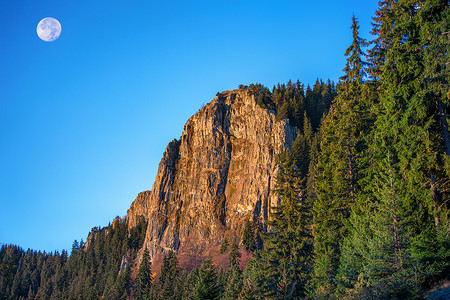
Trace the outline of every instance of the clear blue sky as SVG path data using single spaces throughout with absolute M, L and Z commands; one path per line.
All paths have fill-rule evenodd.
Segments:
M 106 226 L 116 215 L 123 216 L 139 192 L 151 189 L 159 162 L 168 142 L 180 136 L 185 123 L 202 105 L 214 98 L 217 92 L 237 88 L 239 84 L 261 83 L 271 88 L 275 84 L 297 79 L 306 84 L 313 84 L 317 78 L 337 80 L 345 64 L 344 52 L 351 42 L 351 17 L 353 12 L 359 18 L 362 36 L 370 39 L 371 19 L 377 7 L 377 0 L 267 1 L 224 0 L 195 1 L 37 0 L 0 1 L 0 139 L 0 243 L 12 243 L 27 248 L 49 251 L 69 249 L 74 239 L 85 239 L 92 226 Z M 36 26 L 41 19 L 48 16 L 58 19 L 63 27 L 60 39 L 50 43 L 42 42 L 36 34 Z

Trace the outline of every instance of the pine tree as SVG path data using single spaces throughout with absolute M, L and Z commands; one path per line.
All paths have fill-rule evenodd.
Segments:
M 199 280 L 199 272 L 200 268 L 197 266 L 188 273 L 187 272 L 183 272 L 181 277 L 185 280 L 181 281 L 183 282 L 182 297 L 182 299 L 192 299 L 192 296 L 196 286 Z
M 161 273 L 159 278 L 160 294 L 160 298 L 165 299 L 178 299 L 179 295 L 178 294 L 178 289 L 180 284 L 179 279 L 180 273 L 178 260 L 174 252 L 170 251 L 168 255 L 164 257 L 163 262 L 161 269 Z
M 310 216 L 311 210 L 310 206 L 303 197 L 302 180 L 294 160 L 289 157 L 288 153 L 284 153 L 280 157 L 275 193 L 280 199 L 280 204 L 271 208 L 271 221 L 267 224 L 271 227 L 264 237 L 264 248 L 260 253 L 261 257 L 256 260 L 259 274 L 259 283 L 264 297 L 271 298 L 292 298 L 305 296 L 305 287 L 310 275 L 312 260 L 312 242 L 309 226 L 311 222 Z
M 382 169 L 382 159 L 389 151 L 395 160 L 394 169 L 404 186 L 399 195 L 405 211 L 405 225 L 414 237 L 413 246 L 431 242 L 430 247 L 443 248 L 437 242 L 442 222 L 448 224 L 448 219 L 442 213 L 448 210 L 448 204 L 444 204 L 446 195 L 444 191 L 448 190 L 449 182 L 445 169 L 445 134 L 440 123 L 439 108 L 445 98 L 439 90 L 443 84 L 436 61 L 439 61 L 438 41 L 437 36 L 441 32 L 448 30 L 448 25 L 444 25 L 448 7 L 448 1 L 399 1 L 380 7 L 379 27 L 391 29 L 379 32 L 378 40 L 385 45 L 382 52 L 375 52 L 374 58 L 381 62 L 377 68 L 378 77 L 383 80 L 379 84 L 380 96 L 380 105 L 369 156 L 374 169 L 367 179 L 369 184 Z M 382 15 L 381 10 L 389 9 L 389 14 Z M 417 249 L 416 253 L 420 256 L 424 249 Z M 432 258 L 421 257 L 426 260 Z
M 233 243 L 230 248 L 229 263 L 227 278 L 227 283 L 225 287 L 224 299 L 237 299 L 242 289 L 242 273 L 239 266 L 240 258 L 241 254 L 239 253 L 239 249 L 236 243 Z
M 220 288 L 218 284 L 218 279 L 213 261 L 212 261 L 211 257 L 207 257 L 207 258 L 203 260 L 201 267 L 199 270 L 198 281 L 194 289 L 192 294 L 192 298 L 198 300 L 215 299 L 219 299 L 221 295 L 220 294 Z
M 365 54 L 362 48 L 368 46 L 368 44 L 364 39 L 359 36 L 359 27 L 357 19 L 353 13 L 352 20 L 352 27 L 351 25 L 353 41 L 351 45 L 347 49 L 344 55 L 348 57 L 344 70 L 344 75 L 340 79 L 343 81 L 353 81 L 358 80 L 361 84 L 366 76 L 365 68 L 367 64 L 362 58 Z
M 422 273 L 422 265 L 429 264 L 437 272 L 448 266 L 449 251 L 444 250 L 449 246 L 448 236 L 440 235 L 441 222 L 448 224 L 442 213 L 449 208 L 440 202 L 448 184 L 448 177 L 445 173 L 445 136 L 439 114 L 439 102 L 443 97 L 439 90 L 442 80 L 436 80 L 439 68 L 436 64 L 438 54 L 434 45 L 439 44 L 436 37 L 443 29 L 443 20 L 448 9 L 448 1 L 381 1 L 373 31 L 378 35 L 370 54 L 371 67 L 370 72 L 375 80 L 374 84 L 379 92 L 379 102 L 376 113 L 377 117 L 373 131 L 367 137 L 367 148 L 362 154 L 359 185 L 364 186 L 364 192 L 357 197 L 350 220 L 351 234 L 345 239 L 341 265 L 345 279 L 354 284 L 359 280 L 364 281 L 369 291 L 386 295 L 395 295 L 403 297 L 415 289 L 426 274 Z
M 383 170 L 377 174 L 375 182 L 378 188 L 374 195 L 377 200 L 370 202 L 358 202 L 354 212 L 350 220 L 353 226 L 352 235 L 345 240 L 341 262 L 341 271 L 343 279 L 343 284 L 350 288 L 350 293 L 363 276 L 366 282 L 364 293 L 372 297 L 381 298 L 393 296 L 407 298 L 418 294 L 421 282 L 416 279 L 423 274 L 423 265 L 412 255 L 410 233 L 405 222 L 405 208 L 400 196 L 405 184 L 401 179 L 399 174 L 395 172 L 393 157 L 389 152 L 383 162 Z
M 450 204 L 448 200 L 450 196 L 450 141 L 448 129 L 448 119 L 450 99 L 447 86 L 450 78 L 448 59 L 448 53 L 450 49 L 450 18 L 448 1 L 425 1 L 418 13 L 418 22 L 420 22 L 420 41 L 424 46 L 424 60 L 423 85 L 421 93 L 423 98 L 422 108 L 421 122 L 427 126 L 429 147 L 433 156 L 427 163 L 423 177 L 428 177 L 428 186 L 433 202 L 433 210 L 434 228 L 430 228 L 428 232 L 422 235 L 422 239 L 417 239 L 415 252 L 419 254 L 421 258 L 429 262 L 437 272 L 449 267 L 450 253 L 449 247 L 450 239 L 444 228 L 448 228 Z
M 372 121 L 370 111 L 371 106 L 369 88 L 364 82 L 366 64 L 361 57 L 364 53 L 361 48 L 368 44 L 359 36 L 357 19 L 353 15 L 351 28 L 353 35 L 353 42 L 344 54 L 348 57 L 342 80 L 338 86 L 338 94 L 321 128 L 321 153 L 319 154 L 314 177 L 317 199 L 314 203 L 314 232 L 315 254 L 315 281 L 318 293 L 327 294 L 333 291 L 340 257 L 340 246 L 348 232 L 345 223 L 349 216 L 351 207 L 359 190 L 358 181 L 358 156 L 366 147 L 363 139 L 364 135 L 370 131 Z
M 242 240 L 242 244 L 244 248 L 248 251 L 255 251 L 256 249 L 254 234 L 251 222 L 249 217 L 248 216 L 244 224 Z
M 153 277 L 151 273 L 151 263 L 148 249 L 145 247 L 139 268 L 134 291 L 135 297 L 137 299 L 147 299 L 150 295 L 151 288 L 153 280 Z

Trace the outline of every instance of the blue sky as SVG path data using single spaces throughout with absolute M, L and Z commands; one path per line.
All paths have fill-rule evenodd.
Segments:
M 351 41 L 351 19 L 353 12 L 359 18 L 361 35 L 370 40 L 371 18 L 377 8 L 377 0 L 319 1 L 256 1 L 234 0 L 184 1 L 28 0 L 14 1 L 0 0 L 0 150 L 0 243 L 13 243 L 25 248 L 49 251 L 69 249 L 74 239 L 85 239 L 92 226 L 106 226 L 116 215 L 123 216 L 139 192 L 151 189 L 159 162 L 168 142 L 180 136 L 185 122 L 218 92 L 237 88 L 240 84 L 261 83 L 271 88 L 275 84 L 297 79 L 306 84 L 314 84 L 316 78 L 337 80 L 341 76 L 345 61 L 344 53 Z M 63 27 L 59 40 L 49 43 L 39 40 L 35 27 L 41 19 L 49 16 L 57 18 Z

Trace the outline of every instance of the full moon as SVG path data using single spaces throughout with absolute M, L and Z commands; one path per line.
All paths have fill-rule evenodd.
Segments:
M 40 39 L 47 42 L 51 42 L 55 40 L 60 36 L 61 32 L 61 26 L 59 22 L 55 19 L 51 17 L 46 17 L 39 22 L 37 26 L 37 33 Z

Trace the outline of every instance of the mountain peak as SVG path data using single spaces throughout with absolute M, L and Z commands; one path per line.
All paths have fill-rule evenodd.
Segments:
M 127 212 L 129 227 L 135 226 L 139 216 L 143 216 L 148 222 L 148 226 L 144 246 L 149 249 L 151 256 L 171 250 L 182 252 L 187 247 L 201 244 L 207 249 L 220 243 L 224 236 L 229 235 L 239 238 L 245 218 L 250 217 L 263 223 L 268 219 L 269 207 L 277 203 L 277 198 L 269 193 L 273 189 L 276 170 L 276 155 L 280 150 L 290 148 L 295 137 L 297 129 L 290 126 L 288 120 L 276 121 L 275 113 L 258 106 L 254 97 L 247 88 L 221 92 L 187 121 L 180 139 L 171 141 L 168 145 L 159 165 L 158 171 L 151 191 L 140 193 Z

